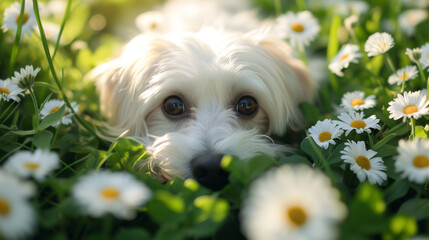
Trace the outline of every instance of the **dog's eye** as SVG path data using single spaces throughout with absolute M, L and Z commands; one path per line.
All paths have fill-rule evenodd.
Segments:
M 247 117 L 251 116 L 256 113 L 257 109 L 258 109 L 258 105 L 256 101 L 253 97 L 247 96 L 243 96 L 245 97 L 240 98 L 236 106 L 236 111 L 240 114 Z
M 182 99 L 176 96 L 170 96 L 165 100 L 163 105 L 163 109 L 166 114 L 171 117 L 177 117 L 185 113 L 186 112 L 185 105 L 182 100 Z

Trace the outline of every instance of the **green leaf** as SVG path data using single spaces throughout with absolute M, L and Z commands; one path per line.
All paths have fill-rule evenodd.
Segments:
M 428 134 L 425 130 L 423 126 L 416 126 L 415 129 L 415 137 L 420 138 L 424 138 L 424 139 L 428 138 Z
M 319 110 L 316 106 L 310 103 L 306 102 L 303 102 L 299 104 L 299 107 L 302 113 L 305 120 L 309 122 L 308 123 L 312 125 L 316 123 L 318 120 L 320 115 Z
M 56 111 L 55 112 L 48 115 L 44 118 L 42 120 L 39 126 L 40 130 L 43 130 L 59 122 L 62 118 L 65 111 L 66 105 L 64 104 L 61 108 Z
M 122 239 L 131 240 L 148 240 L 152 239 L 150 235 L 145 229 L 141 228 L 133 227 L 135 228 L 121 228 L 116 234 L 114 239 L 117 240 L 124 240 Z
M 313 147 L 310 142 L 310 137 L 306 137 L 301 143 L 300 147 L 302 151 L 309 155 L 313 161 L 319 165 L 320 161 L 321 161 L 318 156 L 318 155 Z
M 184 239 L 184 236 L 182 231 L 176 226 L 175 225 L 173 226 L 165 224 L 163 225 L 162 225 L 156 234 L 154 240 L 180 240 Z
M 398 215 L 392 218 L 389 223 L 389 232 L 383 235 L 383 239 L 387 240 L 402 239 L 408 239 L 416 234 L 418 229 L 416 221 L 412 218 L 408 216 L 404 216 Z
M 369 60 L 366 64 L 367 69 L 376 75 L 380 72 L 381 68 L 383 65 L 383 56 L 379 55 L 381 56 L 376 56 Z
M 259 175 L 270 167 L 279 165 L 278 161 L 271 157 L 267 156 L 259 156 L 246 161 L 235 158 L 231 156 L 225 156 L 221 162 L 221 166 L 228 171 L 237 178 L 241 182 L 245 185 L 247 185 L 254 179 L 259 176 Z
M 411 129 L 409 124 L 405 122 L 401 122 L 393 127 L 387 131 L 386 131 L 385 135 L 390 135 L 388 134 L 396 133 L 398 135 L 408 134 L 409 133 Z
M 305 164 L 310 166 L 312 165 L 310 161 L 306 158 L 302 156 L 298 155 L 292 155 L 290 156 L 284 157 L 279 160 L 280 164 Z
M 186 219 L 185 209 L 185 204 L 184 200 L 180 197 L 169 192 L 164 190 L 157 190 L 154 195 L 153 199 L 147 204 L 148 212 L 152 219 L 161 224 L 176 224 L 181 222 Z
M 383 199 L 383 195 L 377 187 L 369 184 L 370 183 L 364 183 L 359 186 L 355 197 L 351 203 L 349 209 L 349 218 L 347 219 L 343 230 L 348 234 L 354 235 L 355 233 L 359 235 L 366 234 L 372 234 L 381 232 L 386 230 L 388 227 L 387 222 L 383 220 L 385 219 L 384 213 L 386 209 L 386 205 Z
M 429 219 L 429 199 L 425 199 L 415 198 L 416 199 L 411 199 L 402 204 L 399 210 L 398 209 L 398 214 L 401 214 L 410 216 L 417 220 Z
M 36 133 L 33 137 L 33 145 L 37 147 L 37 148 L 48 149 L 50 148 L 51 141 L 53 137 L 53 133 L 52 132 L 47 130 L 43 130 L 43 131 Z
M 332 165 L 333 164 L 340 163 L 338 162 L 343 162 L 342 158 L 341 160 L 341 151 L 344 150 L 345 146 L 345 143 L 341 143 L 336 146 L 335 147 L 334 151 L 331 153 L 327 159 L 328 164 Z
M 36 133 L 36 131 L 34 130 L 19 130 L 15 131 L 11 131 L 11 133 L 22 136 L 32 135 Z
M 109 153 L 112 152 L 112 154 L 108 154 L 107 159 L 103 159 L 109 167 L 119 170 L 124 170 L 133 171 L 136 165 L 139 161 L 147 158 L 148 156 L 144 147 L 141 143 L 134 139 L 133 138 L 123 137 L 114 142 L 109 150 Z
M 380 147 L 377 151 L 377 156 L 381 157 L 383 158 L 392 156 L 397 154 L 397 147 L 392 145 L 386 144 L 384 146 Z
M 378 151 L 376 150 L 382 147 L 382 146 L 386 144 L 398 135 L 397 133 L 392 133 L 388 135 L 374 145 L 373 150 Z
M 385 192 L 385 200 L 387 204 L 388 204 L 406 195 L 410 187 L 408 181 L 404 180 L 398 180 L 388 187 L 388 188 Z
M 210 196 L 200 196 L 194 200 L 194 206 L 195 208 L 192 215 L 192 222 L 194 225 L 186 231 L 188 236 L 199 237 L 203 237 L 211 235 L 215 233 L 221 226 L 225 220 L 228 215 L 229 211 L 229 207 L 228 202 L 223 199 L 217 198 Z

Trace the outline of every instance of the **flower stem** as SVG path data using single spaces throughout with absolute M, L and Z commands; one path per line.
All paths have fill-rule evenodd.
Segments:
M 412 141 L 415 137 L 415 120 L 412 116 L 410 119 L 411 129 L 410 141 L 411 139 Z
M 53 138 L 51 144 L 50 149 L 53 149 L 55 143 L 57 138 L 60 131 L 61 125 L 62 127 L 61 121 L 60 121 L 56 130 Z
M 306 4 L 304 0 L 296 0 L 296 4 L 298 8 L 299 11 L 303 11 L 307 9 L 307 8 Z
M 405 85 L 406 79 L 405 81 L 406 75 L 405 71 L 404 71 L 402 80 L 402 84 L 401 88 L 400 93 L 404 93 L 403 92 L 405 89 Z
M 424 87 L 426 84 L 426 77 L 421 65 L 419 61 L 416 61 L 416 63 L 418 67 L 420 75 L 422 87 Z
M 35 120 L 33 126 L 36 131 L 40 130 L 39 129 L 39 110 L 37 100 L 33 90 L 31 86 L 30 88 L 28 88 L 30 95 L 30 96 L 32 100 L 35 114 L 34 116 Z
M 309 61 L 305 52 L 305 50 L 300 50 L 299 53 L 298 52 L 300 58 L 308 68 L 309 65 Z
M 396 72 L 393 62 L 390 57 L 389 55 L 385 54 L 388 65 L 391 71 L 394 73 Z
M 313 149 L 317 155 L 317 156 L 322 163 L 324 168 L 326 169 L 327 174 L 331 180 L 332 184 L 335 185 L 334 177 L 333 176 L 330 166 L 327 161 L 326 159 L 320 151 L 320 150 L 316 145 L 314 141 L 311 136 L 310 137 L 308 133 L 306 130 L 306 134 Z
M 277 16 L 281 15 L 282 13 L 282 11 L 281 0 L 274 0 L 275 10 Z

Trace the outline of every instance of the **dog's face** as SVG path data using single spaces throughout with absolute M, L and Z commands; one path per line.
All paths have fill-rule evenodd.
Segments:
M 273 143 L 268 135 L 283 135 L 287 128 L 298 129 L 302 122 L 298 104 L 303 101 L 311 101 L 314 93 L 314 84 L 310 79 L 304 66 L 290 55 L 290 50 L 284 42 L 271 39 L 256 39 L 257 37 L 229 34 L 208 30 L 197 33 L 176 33 L 161 37 L 149 34 L 138 36 L 129 43 L 120 57 L 97 68 L 94 72 L 101 97 L 101 107 L 118 133 L 129 129 L 129 134 L 140 139 L 151 156 L 148 162 L 154 171 L 167 179 L 173 176 L 203 178 L 214 173 L 213 180 L 219 178 L 219 161 L 223 155 L 228 154 L 243 159 L 247 159 L 260 154 L 276 156 L 288 151 L 287 147 Z

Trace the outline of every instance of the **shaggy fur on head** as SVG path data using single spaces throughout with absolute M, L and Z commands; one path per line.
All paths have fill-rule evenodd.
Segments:
M 262 154 L 277 156 L 288 151 L 288 147 L 273 143 L 269 135 L 283 135 L 287 129 L 299 129 L 303 122 L 298 105 L 302 101 L 312 102 L 315 86 L 304 65 L 291 55 L 291 50 L 285 42 L 255 33 L 242 34 L 210 29 L 206 29 L 198 32 L 176 32 L 163 35 L 151 34 L 143 34 L 134 38 L 124 49 L 120 57 L 96 68 L 91 75 L 96 79 L 101 98 L 101 110 L 107 117 L 116 134 L 129 130 L 128 134 L 137 138 L 142 142 L 151 156 L 148 161 L 152 169 L 168 179 L 174 176 L 192 177 L 190 163 L 193 158 L 208 153 L 230 154 L 242 159 L 246 159 Z M 185 104 L 186 114 L 177 118 L 169 117 L 163 110 L 163 102 L 170 96 L 179 96 Z M 236 112 L 237 101 L 244 96 L 251 96 L 258 102 L 258 111 L 252 116 L 242 116 Z

